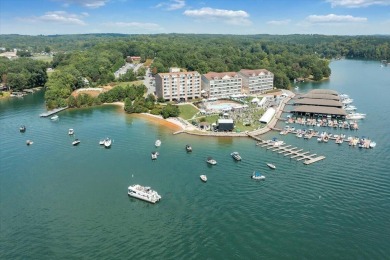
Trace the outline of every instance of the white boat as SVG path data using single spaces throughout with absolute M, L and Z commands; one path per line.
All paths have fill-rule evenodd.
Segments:
M 353 99 L 349 98 L 345 98 L 347 99 L 343 99 L 341 102 L 346 105 L 347 104 L 351 104 L 353 101 Z
M 241 161 L 242 159 L 238 152 L 232 152 L 231 155 L 236 161 Z
M 205 175 L 200 175 L 200 179 L 204 182 L 207 182 L 207 176 Z
M 272 169 L 276 169 L 276 166 L 274 164 L 268 163 L 267 162 L 267 166 Z
M 252 179 L 259 180 L 264 180 L 265 178 L 266 177 L 262 175 L 258 172 L 254 171 L 252 175 L 251 176 Z
M 103 144 L 105 148 L 110 148 L 112 143 L 112 140 L 109 138 L 107 138 L 105 139 Z
M 53 122 L 54 121 L 59 119 L 59 116 L 57 115 L 55 115 L 50 118 Z
M 161 146 L 161 141 L 160 140 L 156 140 L 155 143 L 156 148 L 157 147 Z
M 371 141 L 369 145 L 370 148 L 372 148 L 376 147 L 376 142 L 372 141 Z
M 357 110 L 357 107 L 352 105 L 346 105 L 348 106 L 344 106 L 343 109 L 346 111 L 352 111 Z
M 105 139 L 103 139 L 99 141 L 99 145 L 104 145 L 105 141 Z
M 149 187 L 142 186 L 138 184 L 136 184 L 128 187 L 128 194 L 129 196 L 137 198 L 154 204 L 155 203 L 161 200 L 162 197 L 155 191 L 153 190 Z
M 68 135 L 73 135 L 74 133 L 74 129 L 70 128 L 68 131 Z
M 151 153 L 151 158 L 152 160 L 156 160 L 159 154 L 157 151 L 155 151 Z
M 192 152 L 192 147 L 188 144 L 187 143 L 186 147 L 185 147 L 187 152 Z
M 21 131 L 19 132 L 23 132 L 22 133 L 26 131 L 26 127 L 23 125 L 21 125 L 19 129 Z
M 27 144 L 28 146 L 33 144 L 33 141 L 29 140 L 27 140 L 26 142 L 26 146 Z
M 72 143 L 73 146 L 77 146 L 80 142 L 80 140 L 79 139 L 75 139 Z
M 212 165 L 216 165 L 217 163 L 217 161 L 211 157 L 208 157 L 206 161 L 208 161 L 206 162 Z
M 346 119 L 351 120 L 355 120 L 364 119 L 366 116 L 366 114 L 358 113 L 351 113 L 347 115 L 346 118 Z

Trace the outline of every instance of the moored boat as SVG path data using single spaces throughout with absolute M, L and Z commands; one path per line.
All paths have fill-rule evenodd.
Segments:
M 27 144 L 28 146 L 33 144 L 33 141 L 29 140 L 27 140 L 26 142 L 26 146 Z
M 59 116 L 57 115 L 55 115 L 50 118 L 52 121 L 55 121 L 59 119 Z
M 103 143 L 105 148 L 110 148 L 112 144 L 112 140 L 111 139 L 107 137 L 104 141 L 104 143 Z
M 192 152 L 192 148 L 188 143 L 185 148 L 187 152 Z
M 372 141 L 371 141 L 369 145 L 370 148 L 372 148 L 376 147 L 376 142 Z
M 21 125 L 19 129 L 21 131 L 19 132 L 23 132 L 22 133 L 26 131 L 26 127 L 23 125 Z
M 153 151 L 151 154 L 151 158 L 152 160 L 156 160 L 159 154 L 157 151 Z
M 140 199 L 154 204 L 155 203 L 161 200 L 162 197 L 155 191 L 153 190 L 149 187 L 138 185 L 140 184 L 136 184 L 128 187 L 128 195 L 132 197 Z
M 206 160 L 207 163 L 212 165 L 216 165 L 217 163 L 217 161 L 211 157 L 208 157 Z
M 70 128 L 68 131 L 68 135 L 73 135 L 74 133 L 74 129 Z
M 73 146 L 77 146 L 80 142 L 80 140 L 79 139 L 75 139 L 72 143 Z
M 205 175 L 200 175 L 200 179 L 204 182 L 207 182 L 207 176 Z
M 156 148 L 157 147 L 161 146 L 161 140 L 156 140 L 155 143 Z
M 241 161 L 242 159 L 238 152 L 232 152 L 231 155 L 236 161 Z
M 251 176 L 252 179 L 259 180 L 263 180 L 265 179 L 265 175 L 264 177 L 261 173 L 254 171 L 252 175 Z
M 267 162 L 267 166 L 272 169 L 276 169 L 276 166 L 274 164 L 268 163 Z

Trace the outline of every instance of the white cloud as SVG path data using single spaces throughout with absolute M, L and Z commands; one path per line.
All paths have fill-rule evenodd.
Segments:
M 152 23 L 131 22 L 109 22 L 111 23 L 107 23 L 103 24 L 106 26 L 115 27 L 127 28 L 134 29 L 153 30 L 160 30 L 161 28 L 158 24 Z
M 331 6 L 334 7 L 340 6 L 343 7 L 352 8 L 367 7 L 373 5 L 390 5 L 390 0 L 327 0 L 325 1 L 331 3 Z
M 250 15 L 246 12 L 241 10 L 236 11 L 232 10 L 216 9 L 215 9 L 207 7 L 201 9 L 193 10 L 185 10 L 184 15 L 195 18 L 202 19 L 221 20 L 227 23 L 237 25 L 248 25 L 252 22 L 248 19 Z
M 65 5 L 75 4 L 83 6 L 89 8 L 96 8 L 104 6 L 110 0 L 57 0 L 55 1 L 60 1 L 65 3 Z
M 312 15 L 308 16 L 305 20 L 310 23 L 347 23 L 366 22 L 368 18 L 362 17 L 354 17 L 350 15 L 341 15 L 329 14 L 327 15 Z
M 276 20 L 268 21 L 267 24 L 272 25 L 286 25 L 290 23 L 291 21 L 290 19 L 286 19 L 284 20 Z
M 86 16 L 88 15 L 84 14 L 80 15 L 75 14 L 71 14 L 64 11 L 50 11 L 52 12 L 47 12 L 43 15 L 42 16 L 26 18 L 25 18 L 21 20 L 25 20 L 33 22 L 47 22 L 63 24 L 78 25 L 86 25 L 86 23 L 81 19 Z
M 168 2 L 162 2 L 155 6 L 158 8 L 163 8 L 170 11 L 175 10 L 181 9 L 185 7 L 186 3 L 185 4 L 185 0 L 171 0 Z

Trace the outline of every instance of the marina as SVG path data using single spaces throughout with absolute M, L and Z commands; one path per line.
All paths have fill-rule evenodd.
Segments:
M 66 110 L 69 107 L 60 107 L 62 108 L 58 108 L 51 110 L 48 111 L 40 114 L 40 117 L 48 117 L 62 111 Z

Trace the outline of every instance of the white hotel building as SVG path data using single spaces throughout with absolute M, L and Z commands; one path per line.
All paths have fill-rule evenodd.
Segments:
M 167 101 L 178 100 L 186 100 L 190 99 L 199 98 L 201 93 L 201 76 L 196 70 L 191 72 L 181 72 L 161 73 L 157 74 L 155 78 L 156 86 L 156 95 L 163 98 Z
M 214 72 L 210 72 L 202 75 L 202 91 L 206 94 L 208 98 L 218 98 L 216 99 L 224 98 L 228 98 L 232 95 L 237 94 L 241 94 L 242 88 L 242 80 L 239 75 L 235 72 L 226 72 L 218 73 Z
M 265 69 L 261 69 L 253 70 L 241 69 L 238 73 L 241 78 L 242 78 L 242 82 L 243 88 L 248 90 L 249 94 L 262 93 L 273 89 L 273 85 L 274 75 L 273 73 Z

